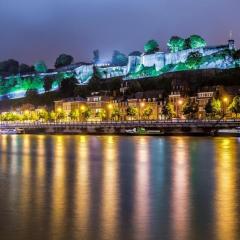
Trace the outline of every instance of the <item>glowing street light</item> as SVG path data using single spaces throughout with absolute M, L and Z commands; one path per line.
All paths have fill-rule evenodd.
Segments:
M 181 100 L 178 100 L 178 105 L 182 105 L 183 104 L 183 100 L 179 99 Z
M 223 100 L 226 104 L 228 102 L 228 98 L 226 97 L 225 96 Z
M 177 103 L 176 109 L 177 107 L 176 111 L 177 109 L 177 117 L 179 117 L 179 107 L 177 106 L 181 106 L 183 104 L 183 100 L 181 99 L 179 99 Z
M 82 112 L 83 111 L 86 109 L 84 105 L 82 105 L 81 108 Z
M 113 107 L 113 105 L 112 104 L 108 104 L 108 109 L 110 109 L 110 111 Z
M 223 98 L 223 104 L 224 102 L 223 106 L 224 104 L 223 109 L 223 116 L 225 117 L 227 110 L 227 108 L 228 98 L 226 97 Z

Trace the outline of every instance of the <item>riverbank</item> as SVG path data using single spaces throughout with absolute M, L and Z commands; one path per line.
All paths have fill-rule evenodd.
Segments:
M 223 120 L 219 121 L 215 120 L 180 120 L 178 121 L 151 121 L 145 122 L 141 121 L 121 122 L 48 122 L 26 122 L 4 123 L 0 123 L 0 131 L 3 132 L 9 131 L 10 132 L 36 134 L 42 133 L 51 134 L 78 134 L 101 135 L 111 134 L 112 135 L 185 135 L 202 135 L 204 136 L 221 134 L 240 135 L 240 120 Z
M 1 133 L 0 134 L 10 135 L 12 134 L 25 135 L 23 134 L 38 135 L 87 135 L 98 136 L 96 135 L 103 136 L 105 135 L 108 136 L 112 135 L 117 136 L 193 136 L 200 137 L 213 136 L 211 137 L 217 136 L 238 137 L 240 137 L 240 131 L 238 130 L 231 129 L 224 131 L 217 132 L 215 131 L 208 132 L 204 131 L 173 131 L 163 132 L 159 131 L 141 132 L 130 132 L 102 131 L 81 131 L 67 130 L 63 130 L 47 131 L 43 129 L 31 129 L 17 132 Z

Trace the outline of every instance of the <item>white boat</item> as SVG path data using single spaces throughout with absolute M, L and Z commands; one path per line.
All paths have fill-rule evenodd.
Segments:
M 0 135 L 5 134 L 20 134 L 24 131 L 21 129 L 11 128 L 13 129 L 0 129 Z
M 218 130 L 218 134 L 216 135 L 229 135 L 236 136 L 240 136 L 240 129 L 238 128 L 234 128 L 236 129 L 222 129 Z

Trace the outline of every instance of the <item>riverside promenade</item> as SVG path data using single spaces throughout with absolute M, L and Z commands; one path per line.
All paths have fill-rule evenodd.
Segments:
M 25 133 L 78 133 L 101 134 L 106 134 L 110 133 L 114 134 L 122 134 L 129 133 L 129 131 L 136 129 L 144 129 L 147 133 L 172 134 L 176 133 L 209 134 L 214 134 L 219 132 L 219 130 L 238 130 L 238 126 L 240 129 L 240 120 L 233 120 L 235 119 L 227 120 L 168 120 L 146 121 L 117 121 L 79 122 L 75 121 L 61 122 L 39 122 L 41 121 L 33 122 L 0 122 L 0 130 L 3 131 L 7 129 L 16 129 L 20 130 Z

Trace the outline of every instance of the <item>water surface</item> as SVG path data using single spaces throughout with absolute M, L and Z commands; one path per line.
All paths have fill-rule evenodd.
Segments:
M 240 239 L 240 138 L 158 137 L 89 136 L 33 135 L 14 135 L 8 136 L 0 135 L 0 240 L 12 239 L 17 240 L 39 239 L 94 240 L 139 240 L 157 239 L 166 240 L 210 239 L 217 240 L 229 240 Z

